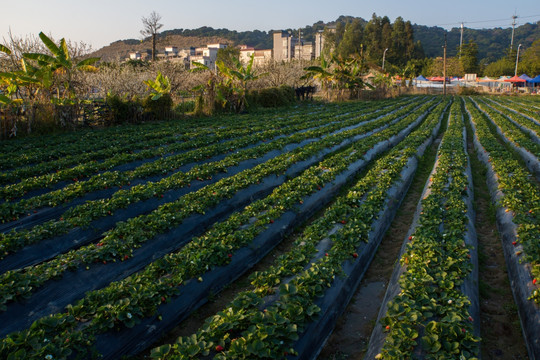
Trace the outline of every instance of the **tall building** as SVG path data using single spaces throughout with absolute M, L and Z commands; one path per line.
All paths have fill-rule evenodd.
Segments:
M 293 37 L 289 33 L 282 31 L 277 31 L 273 33 L 273 56 L 275 61 L 290 61 L 293 56 Z
M 321 54 L 324 47 L 324 40 L 323 31 L 318 31 L 315 35 L 315 52 L 314 57 L 316 58 L 320 58 Z

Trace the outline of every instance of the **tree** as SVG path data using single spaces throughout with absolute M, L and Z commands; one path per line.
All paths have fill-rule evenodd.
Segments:
M 531 46 L 524 51 L 519 63 L 519 67 L 518 72 L 523 72 L 528 74 L 531 76 L 540 75 L 540 39 L 534 42 Z
M 155 61 L 156 55 L 156 40 L 158 32 L 164 25 L 158 22 L 161 20 L 161 16 L 154 11 L 147 17 L 142 17 L 143 26 L 144 28 L 139 32 L 145 37 L 152 37 L 152 60 Z
M 474 41 L 470 40 L 468 43 L 463 45 L 461 55 L 460 61 L 463 68 L 464 73 L 468 74 L 479 73 L 478 54 L 478 46 Z
M 363 31 L 362 26 L 359 19 L 355 19 L 350 23 L 348 23 L 345 27 L 344 35 L 337 49 L 337 52 L 341 57 L 346 58 L 354 54 L 358 54 L 361 52 L 361 48 L 363 39 Z
M 230 46 L 227 47 L 218 49 L 217 53 L 216 62 L 221 62 L 225 63 L 226 66 L 230 67 L 234 65 L 235 64 L 233 59 L 234 59 L 238 60 L 240 56 L 240 49 L 236 47 Z

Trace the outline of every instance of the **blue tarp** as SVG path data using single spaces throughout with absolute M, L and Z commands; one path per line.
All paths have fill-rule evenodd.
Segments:
M 525 74 L 520 75 L 522 76 L 518 76 L 522 79 L 527 81 L 528 83 L 531 79 L 532 81 L 532 78 Z
M 528 80 L 529 83 L 533 83 L 536 84 L 540 83 L 540 75 L 539 75 L 534 78 L 530 80 Z
M 420 81 L 430 81 L 422 75 L 421 75 L 417 77 L 413 80 Z

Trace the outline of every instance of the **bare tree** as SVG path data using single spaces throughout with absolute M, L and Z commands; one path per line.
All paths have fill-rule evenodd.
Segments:
M 152 60 L 155 61 L 156 55 L 156 40 L 158 32 L 164 25 L 158 22 L 161 20 L 161 16 L 153 10 L 149 17 L 142 17 L 143 26 L 143 30 L 140 31 L 143 36 L 146 37 L 152 36 Z

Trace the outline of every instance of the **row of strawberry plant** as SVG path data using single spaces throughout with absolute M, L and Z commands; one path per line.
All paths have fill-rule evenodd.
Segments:
M 61 277 L 66 270 L 89 267 L 95 262 L 106 263 L 119 260 L 123 261 L 128 259 L 134 250 L 154 238 L 157 234 L 166 233 L 178 226 L 190 215 L 204 212 L 218 204 L 223 200 L 230 197 L 241 189 L 260 182 L 269 175 L 282 173 L 297 162 L 311 158 L 316 153 L 333 146 L 337 148 L 342 147 L 342 143 L 353 136 L 365 133 L 365 129 L 354 129 L 334 135 L 288 153 L 279 156 L 265 163 L 214 183 L 194 192 L 188 194 L 175 201 L 163 205 L 153 212 L 130 219 L 126 222 L 121 222 L 113 229 L 105 233 L 103 238 L 99 243 L 83 247 L 58 256 L 54 259 L 23 270 L 9 271 L 2 275 L 1 281 L 3 285 L 1 297 L 4 308 L 7 301 L 20 299 L 28 296 L 49 279 Z M 394 131 L 399 127 L 404 127 L 413 120 L 414 116 L 426 110 L 432 103 L 428 102 L 410 116 L 390 128 Z M 373 143 L 371 139 L 365 143 Z
M 342 273 L 347 264 L 360 262 L 359 266 L 368 266 L 363 263 L 363 251 L 368 251 L 364 244 L 371 239 L 371 232 L 385 207 L 389 207 L 391 187 L 400 183 L 403 171 L 416 156 L 418 150 L 432 134 L 440 120 L 440 115 L 446 104 L 442 104 L 431 112 L 424 124 L 391 150 L 389 154 L 376 161 L 374 167 L 351 188 L 346 195 L 339 198 L 322 216 L 307 227 L 294 243 L 291 251 L 278 257 L 273 265 L 264 271 L 254 273 L 251 278 L 253 288 L 241 293 L 222 311 L 207 319 L 203 327 L 191 336 L 179 338 L 176 343 L 162 346 L 153 350 L 152 357 L 163 359 L 186 359 L 212 355 L 216 359 L 233 358 L 237 359 L 272 358 L 283 358 L 296 352 L 293 345 L 299 339 L 308 323 L 318 320 L 318 315 L 321 309 L 317 304 L 317 299 L 323 296 Z M 330 239 L 330 248 L 321 245 L 325 239 Z
M 524 130 L 533 136 L 533 141 L 539 142 L 540 136 L 540 124 L 534 121 L 528 117 L 521 114 L 517 111 L 511 107 L 502 105 L 498 102 L 494 101 L 493 99 L 489 98 L 489 105 L 493 107 L 505 115 Z
M 497 100 L 500 103 L 502 103 L 518 112 L 519 113 L 526 116 L 530 119 L 540 125 L 540 113 L 539 115 L 540 108 L 537 102 L 530 103 L 525 101 L 522 99 L 509 100 L 504 98 L 499 97 Z
M 143 157 L 158 155 L 161 153 L 161 149 L 149 150 L 142 154 L 121 154 L 118 159 L 112 159 L 104 163 L 93 163 L 79 166 L 73 169 L 69 169 L 55 174 L 27 179 L 20 183 L 2 188 L 2 197 L 7 198 L 12 198 L 24 195 L 28 191 L 35 188 L 45 187 L 49 187 L 62 180 L 73 180 L 77 182 L 83 177 L 91 175 L 92 173 L 101 169 L 107 169 L 124 162 L 133 161 Z M 152 174 L 161 173 L 162 167 L 174 167 L 176 164 L 175 159 L 178 157 L 183 158 L 181 154 L 166 159 L 162 159 L 139 167 L 138 172 L 133 176 L 147 176 Z M 204 145 L 208 145 L 221 139 L 208 139 L 207 141 L 201 140 L 193 144 L 177 144 L 173 150 L 183 150 Z M 320 116 L 316 116 L 313 120 L 314 123 L 320 122 Z M 294 122 L 299 124 L 306 123 L 305 119 Z M 368 109 L 374 108 L 374 106 L 369 107 L 360 107 Z M 99 175 L 107 175 L 110 173 L 107 172 Z M 331 112 L 326 116 L 333 116 Z M 212 152 L 209 154 L 205 153 L 206 156 L 210 156 Z M 276 127 L 280 129 L 281 125 Z M 340 119 L 332 119 L 335 121 Z M 230 144 L 232 145 L 234 150 L 234 144 Z
M 503 114 L 495 110 L 479 99 L 475 99 L 476 106 L 481 110 L 486 113 L 491 120 L 499 130 L 498 131 L 503 137 L 504 139 L 508 139 L 514 146 L 523 148 L 538 158 L 540 157 L 540 144 L 531 139 L 531 135 L 526 133 Z
M 466 138 L 459 100 L 453 104 L 451 121 L 440 145 L 435 166 L 427 185 L 419 210 L 418 220 L 405 243 L 399 264 L 396 268 L 387 292 L 381 312 L 382 318 L 370 342 L 370 348 L 366 356 L 384 359 L 404 359 L 419 355 L 427 359 L 476 359 L 479 355 L 479 339 L 475 334 L 471 313 L 478 314 L 478 296 L 477 279 L 472 278 L 473 264 L 469 247 L 476 246 L 474 230 L 469 230 L 468 225 L 472 227 L 472 198 L 470 172 L 464 142 Z M 465 284 L 467 281 L 477 287 L 471 291 Z
M 306 171 L 303 175 L 288 182 L 267 199 L 253 204 L 240 214 L 234 214 L 224 229 L 216 226 L 216 231 L 224 231 L 228 225 L 236 227 L 249 224 L 249 228 L 233 236 L 225 236 L 222 242 L 215 241 L 214 237 L 202 237 L 191 242 L 178 253 L 167 256 L 148 267 L 144 272 L 132 276 L 119 283 L 115 283 L 105 289 L 87 294 L 86 300 L 73 307 L 68 307 L 68 313 L 54 316 L 61 324 L 69 326 L 72 330 L 65 333 L 54 330 L 60 337 L 69 337 L 71 344 L 78 344 L 84 339 L 83 345 L 87 348 L 86 339 L 90 339 L 92 333 L 105 331 L 112 326 L 133 326 L 143 316 L 155 312 L 156 307 L 178 291 L 177 287 L 189 278 L 198 277 L 197 272 L 205 272 L 214 267 L 225 264 L 230 261 L 234 250 L 246 245 L 244 238 L 268 226 L 287 209 L 301 203 L 303 197 L 311 193 L 316 193 L 320 186 L 331 181 L 339 173 L 347 169 L 348 164 L 363 157 L 365 152 L 384 136 L 378 134 L 361 142 L 356 142 L 345 150 Z M 43 318 L 24 333 L 33 338 L 52 335 L 49 331 L 48 320 Z M 418 118 L 418 111 L 405 120 L 384 131 L 388 136 L 410 125 L 412 120 Z M 53 357 L 66 352 L 64 339 L 59 348 L 53 349 L 48 345 L 58 346 L 46 343 L 41 349 L 35 349 L 41 356 L 45 356 L 48 350 L 54 352 Z M 4 341 L 0 351 L 5 354 L 13 351 L 13 343 L 8 339 L 15 339 L 22 334 L 14 334 Z M 94 319 L 84 329 L 80 329 L 76 320 L 90 316 Z M 256 213 L 260 220 L 250 225 L 250 217 Z M 126 296 L 133 299 L 127 302 L 123 300 Z M 95 308 L 98 303 L 104 304 Z M 131 295 L 125 295 L 127 290 Z
M 148 140 L 134 139 L 132 143 L 117 145 L 110 145 L 103 149 L 82 152 L 78 154 L 65 156 L 54 160 L 41 162 L 3 172 L 0 176 L 0 184 L 9 184 L 25 178 L 37 176 L 68 169 L 58 179 L 65 180 L 83 175 L 88 176 L 90 170 L 86 170 L 87 164 L 102 160 L 99 165 L 93 164 L 94 172 L 107 169 L 129 162 L 163 155 L 223 140 L 242 136 L 252 133 L 246 129 L 242 130 L 237 129 L 224 131 L 211 129 L 206 129 L 183 133 L 181 135 L 168 131 L 157 139 Z M 193 143 L 194 139 L 205 137 L 205 142 Z M 254 128 L 252 131 L 261 131 L 261 125 L 253 124 Z M 103 138 L 103 142 L 108 143 L 111 139 Z M 269 128 L 263 124 L 262 128 Z M 76 168 L 71 168 L 76 164 Z
M 45 206 L 55 206 L 79 195 L 105 187 L 116 185 L 126 185 L 129 181 L 139 177 L 148 176 L 157 173 L 163 173 L 163 169 L 169 171 L 172 167 L 176 168 L 188 162 L 204 160 L 212 156 L 233 151 L 244 146 L 283 135 L 288 135 L 295 132 L 309 128 L 311 123 L 282 128 L 278 130 L 272 129 L 249 135 L 243 136 L 238 139 L 226 142 L 222 142 L 227 136 L 206 137 L 187 142 L 173 145 L 174 150 L 184 150 L 195 149 L 190 151 L 163 159 L 150 164 L 144 164 L 129 172 L 114 171 L 102 173 L 85 181 L 81 181 L 81 174 L 87 176 L 96 171 L 111 167 L 121 162 L 133 161 L 139 158 L 149 158 L 165 151 L 170 151 L 171 148 L 147 150 L 137 154 L 120 154 L 103 163 L 95 163 L 83 165 L 64 171 L 60 174 L 38 178 L 29 179 L 25 182 L 3 188 L 3 195 L 11 198 L 21 195 L 30 188 L 39 187 L 45 182 L 51 184 L 59 181 L 63 178 L 70 178 L 75 175 L 73 179 L 74 184 L 68 185 L 61 189 L 23 200 L 17 203 L 12 202 L 1 204 L 2 221 L 8 221 L 13 220 L 14 215 L 19 215 L 29 210 Z M 120 183 L 106 181 L 121 177 Z M 327 122 L 320 122 L 323 126 Z
M 486 116 L 476 108 L 469 98 L 466 106 L 474 131 L 475 146 L 479 157 L 487 167 L 488 173 L 488 184 L 493 201 L 497 207 L 497 224 L 502 237 L 503 248 L 513 292 L 529 353 L 533 357 L 540 357 L 540 347 L 537 341 L 540 337 L 540 329 L 537 324 L 540 319 L 540 293 L 537 282 L 540 278 L 540 202 L 540 189 L 530 174 L 490 130 Z
M 294 135 L 239 152 L 218 162 L 195 167 L 185 173 L 180 172 L 159 181 L 135 186 L 127 190 L 119 190 L 111 198 L 87 202 L 65 212 L 59 221 L 52 220 L 28 230 L 14 231 L 7 234 L 2 234 L 0 244 L 4 253 L 2 257 L 25 246 L 65 233 L 78 226 L 88 226 L 90 222 L 104 216 L 112 216 L 115 211 L 157 195 L 162 195 L 167 191 L 187 186 L 194 180 L 202 180 L 224 171 L 228 168 L 237 164 L 241 161 L 262 156 L 272 150 L 280 149 L 287 144 L 296 143 L 311 138 L 315 139 L 333 131 L 338 131 L 341 126 L 365 122 L 375 115 L 365 115 L 345 122 Z M 374 123 L 366 124 L 357 129 L 365 132 L 370 131 L 386 123 L 388 119 L 383 117 Z M 390 117 L 395 118 L 409 109 L 408 106 Z M 60 199 L 56 199 L 56 203 L 65 199 L 69 195 L 62 191 Z M 22 214 L 29 209 L 23 206 L 18 212 Z M 12 217 L 16 208 L 12 207 L 9 212 Z M 25 205 L 28 201 L 20 201 Z
M 0 196 L 5 199 L 12 199 L 23 195 L 30 190 L 46 187 L 51 187 L 61 181 L 72 181 L 77 182 L 82 179 L 98 172 L 109 170 L 119 165 L 138 160 L 150 159 L 170 153 L 175 153 L 192 149 L 197 149 L 211 144 L 224 145 L 218 143 L 231 136 L 236 137 L 235 132 L 226 131 L 224 134 L 218 134 L 214 136 L 203 136 L 188 140 L 187 142 L 175 142 L 165 147 L 159 147 L 138 152 L 132 152 L 122 153 L 100 162 L 92 161 L 80 164 L 74 167 L 61 170 L 57 170 L 53 173 L 47 173 L 50 166 L 46 163 L 37 164 L 34 168 L 39 172 L 43 172 L 45 174 L 27 178 L 23 178 L 20 182 L 0 188 Z M 259 130 L 255 124 L 253 132 L 261 131 L 265 128 L 273 129 L 278 132 L 290 121 L 286 119 L 275 123 L 271 122 L 262 122 Z M 176 158 L 184 155 L 178 154 L 153 162 L 158 166 L 165 166 Z M 148 171 L 152 166 L 152 162 L 139 167 Z M 244 138 L 249 137 L 253 133 L 244 129 Z M 10 178 L 19 178 L 19 172 L 17 169 Z M 319 115 L 311 119 L 314 125 L 319 118 Z M 306 120 L 298 120 L 296 125 L 306 123 Z M 105 138 L 101 141 L 106 142 L 109 140 Z M 234 143 L 230 145 L 234 148 Z
M 210 144 L 215 142 L 247 135 L 256 132 L 271 129 L 279 129 L 283 127 L 301 124 L 306 124 L 309 120 L 316 121 L 329 116 L 333 113 L 328 111 L 323 114 L 318 113 L 291 116 L 283 119 L 263 117 L 259 118 L 252 117 L 248 127 L 246 121 L 242 121 L 243 127 L 230 126 L 225 129 L 204 128 L 179 132 L 181 128 L 173 125 L 163 131 L 154 139 L 146 139 L 141 135 L 136 135 L 128 142 L 112 145 L 110 138 L 105 136 L 98 142 L 96 141 L 86 145 L 89 149 L 78 154 L 65 156 L 59 158 L 55 156 L 52 161 L 43 161 L 2 173 L 0 177 L 0 184 L 5 184 L 32 176 L 36 176 L 67 169 L 78 163 L 78 166 L 56 175 L 61 180 L 69 180 L 83 176 L 87 176 L 92 172 L 109 169 L 115 166 L 137 160 L 144 159 Z M 183 142 L 192 142 L 194 138 L 206 138 L 207 142 L 200 142 L 191 144 Z M 105 160 L 99 164 L 93 164 L 94 160 Z M 107 144 L 107 146 L 100 145 L 99 142 Z M 91 149 L 96 146 L 99 150 Z M 49 186 L 55 183 L 50 181 Z M 48 158 L 45 153 L 44 160 Z
M 11 140 L 1 144 L 0 169 L 8 169 L 31 163 L 37 163 L 70 155 L 107 148 L 112 145 L 143 143 L 174 133 L 182 133 L 199 130 L 205 130 L 219 129 L 224 123 L 228 123 L 228 129 L 242 129 L 252 122 L 253 115 L 237 115 L 233 117 L 216 117 L 191 121 L 187 119 L 144 124 L 118 126 L 100 130 L 80 131 L 73 133 Z M 299 116 L 320 111 L 322 107 L 315 111 L 309 106 L 296 111 L 291 111 L 291 116 Z M 270 112 L 263 114 L 257 114 L 257 118 L 277 119 L 280 115 L 276 112 Z M 102 142 L 104 138 L 110 139 L 108 143 Z

